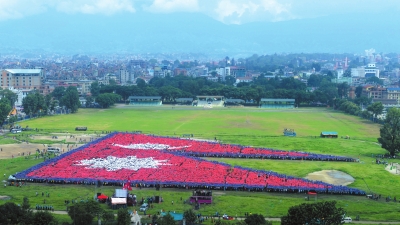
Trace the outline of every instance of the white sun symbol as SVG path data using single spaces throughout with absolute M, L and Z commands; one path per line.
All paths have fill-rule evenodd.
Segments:
M 114 144 L 114 146 L 117 146 L 122 148 L 133 149 L 153 150 L 162 150 L 166 149 L 170 150 L 177 149 L 181 149 L 186 148 L 191 146 L 192 145 L 187 146 L 183 146 L 171 147 L 170 145 L 164 144 L 146 143 L 142 144 L 134 144 L 126 145 Z
M 112 156 L 108 156 L 107 158 L 96 158 L 85 160 L 81 160 L 75 165 L 87 166 L 86 168 L 92 169 L 99 168 L 104 169 L 108 171 L 116 171 L 122 169 L 127 169 L 136 171 L 143 168 L 157 168 L 161 165 L 168 165 L 167 162 L 169 160 L 156 160 L 151 157 L 145 158 L 138 158 L 135 156 L 129 156 L 125 158 L 120 158 Z

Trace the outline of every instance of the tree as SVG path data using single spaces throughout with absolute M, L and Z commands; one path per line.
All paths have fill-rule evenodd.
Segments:
M 109 84 L 113 86 L 117 85 L 117 83 L 115 79 L 109 79 Z
M 196 217 L 197 219 L 196 215 L 192 209 L 188 209 L 190 210 L 186 210 L 183 215 L 183 216 L 186 220 L 186 222 L 190 225 L 190 224 L 194 224 L 196 221 Z
M 369 78 L 365 81 L 368 83 L 373 83 L 381 85 L 383 85 L 383 80 L 382 80 L 375 76 L 373 76 Z
M 248 225 L 272 225 L 272 223 L 265 220 L 265 218 L 260 214 L 253 214 L 246 217 L 245 222 Z
M 99 203 L 92 200 L 88 201 L 75 203 L 74 205 L 70 206 L 68 210 L 68 214 L 74 222 L 74 224 L 79 225 L 84 225 L 91 224 L 94 218 L 102 213 Z
M 108 221 L 113 221 L 115 217 L 113 212 L 107 211 L 105 211 L 102 215 L 102 219 L 104 222 L 105 225 Z
M 108 108 L 113 105 L 118 101 L 119 101 L 121 97 L 117 94 L 111 93 L 104 93 L 97 96 L 96 101 L 102 108 Z
M 380 102 L 376 102 L 372 104 L 367 107 L 367 110 L 371 112 L 373 115 L 375 120 L 378 115 L 382 114 L 384 107 L 382 103 Z
M 231 86 L 232 86 L 236 83 L 236 79 L 232 76 L 227 76 L 226 75 L 225 80 L 226 85 Z
M 47 225 L 54 224 L 56 221 L 54 217 L 50 212 L 46 211 L 37 211 L 33 216 L 32 223 L 30 224 L 37 225 Z
M 18 97 L 17 94 L 16 94 L 10 90 L 6 89 L 2 90 L 0 87 L 0 98 L 3 99 L 3 98 L 7 100 L 8 100 L 10 106 L 13 107 L 14 107 L 15 103 L 16 102 Z
M 7 118 L 7 117 L 9 114 L 12 108 L 7 100 L 8 99 L 3 98 L 1 99 L 0 100 L 0 124 L 2 124 Z
M 167 214 L 164 216 L 158 219 L 158 224 L 161 225 L 175 225 L 176 223 L 173 217 L 168 213 L 169 214 Z
M 95 99 L 91 96 L 90 97 L 89 95 L 85 97 L 86 103 L 85 104 L 86 109 L 87 108 L 91 107 Z
M 317 72 L 321 70 L 321 65 L 318 63 L 314 63 L 316 62 L 312 63 L 311 68 L 311 69 L 315 69 L 316 73 Z
M 366 106 L 370 104 L 371 104 L 372 99 L 370 98 L 368 98 L 364 96 L 358 98 L 356 98 L 353 100 L 355 104 L 359 105 L 363 105 L 362 106 L 363 109 L 365 105 Z
M 46 111 L 43 112 L 47 114 L 47 111 L 48 110 L 54 110 L 55 108 L 55 103 L 56 105 L 55 99 L 54 101 L 51 95 L 45 95 L 44 97 L 46 108 L 47 109 Z
M 51 94 L 56 100 L 60 101 L 64 95 L 65 93 L 65 87 L 61 86 L 59 86 L 55 88 Z
M 217 220 L 215 223 L 215 225 L 228 225 L 225 221 Z
M 77 88 L 73 86 L 69 86 L 66 90 L 64 95 L 61 100 L 61 104 L 66 107 L 66 108 L 71 110 L 71 113 L 73 113 L 77 112 L 79 107 L 80 107 L 79 94 Z
M 146 83 L 143 79 L 139 78 L 136 80 L 137 87 L 142 88 L 146 87 Z
M 25 197 L 24 196 L 22 204 L 21 209 L 23 213 L 23 216 L 21 218 L 21 224 L 30 224 L 32 219 L 33 219 L 33 212 L 30 208 L 29 198 Z
M 350 87 L 347 82 L 345 82 L 337 84 L 338 96 L 341 98 L 347 98 L 348 96 L 348 92 L 350 88 Z
M 129 225 L 131 221 L 129 220 L 131 219 L 129 214 L 127 210 L 128 209 L 121 208 L 118 210 L 117 217 L 117 225 Z
M 46 102 L 44 96 L 37 91 L 34 91 L 30 93 L 23 99 L 22 103 L 24 110 L 25 113 L 28 114 L 36 114 L 42 112 L 47 112 L 47 107 Z
M 330 82 L 324 80 L 321 84 L 319 88 L 313 92 L 314 96 L 314 99 L 319 102 L 329 104 L 327 105 L 332 105 L 335 98 L 337 97 L 338 93 L 336 85 Z
M 351 68 L 347 68 L 349 69 L 346 69 L 344 73 L 343 72 L 343 77 L 351 77 Z
M 322 76 L 321 75 L 311 74 L 309 78 L 307 84 L 309 85 L 307 86 L 314 87 L 318 87 L 320 84 L 322 80 Z
M 310 204 L 304 203 L 300 205 L 290 207 L 286 216 L 281 217 L 281 225 L 288 225 L 307 224 L 311 225 L 322 224 L 330 224 L 335 225 L 342 224 L 342 219 L 345 214 L 344 208 L 336 208 L 336 201 L 326 201 L 324 202 L 319 202 Z
M 91 95 L 95 98 L 100 94 L 100 87 L 98 82 L 97 81 L 92 83 L 91 82 L 90 91 Z
M 125 102 L 131 94 L 132 90 L 131 86 L 117 86 L 116 89 L 116 94 L 118 94 L 122 97 Z
M 19 224 L 21 221 L 22 216 L 23 218 L 23 213 L 24 213 L 22 209 L 14 203 L 10 202 L 6 202 L 4 205 L 0 205 L 0 225 L 17 224 Z
M 363 90 L 363 87 L 361 86 L 357 86 L 355 90 L 356 98 L 360 98 Z
M 389 151 L 390 155 L 393 156 L 399 151 L 400 147 L 400 109 L 395 108 L 391 108 L 388 112 L 384 121 L 384 125 L 383 126 L 380 130 L 380 138 L 378 138 L 378 140 L 381 145 L 381 147 Z

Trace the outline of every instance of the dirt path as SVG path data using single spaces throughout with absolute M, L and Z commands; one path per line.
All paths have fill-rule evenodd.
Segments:
M 31 139 L 36 140 L 41 140 L 45 141 L 49 140 L 54 141 L 60 141 L 64 140 L 69 143 L 74 143 L 72 144 L 60 144 L 62 143 L 50 144 L 54 147 L 60 148 L 61 152 L 66 152 L 72 150 L 81 146 L 87 143 L 97 139 L 105 135 L 89 134 L 81 134 L 77 135 L 73 134 L 58 133 L 54 133 L 49 135 L 34 135 L 30 136 Z M 12 144 L 6 144 L 0 145 L 0 159 L 8 159 L 14 157 L 22 157 L 31 155 L 35 155 L 37 149 L 42 150 L 40 151 L 47 149 L 48 145 L 46 144 L 36 144 L 24 142 Z

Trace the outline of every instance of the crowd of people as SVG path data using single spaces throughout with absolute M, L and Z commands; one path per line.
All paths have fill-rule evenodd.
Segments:
M 125 181 L 129 179 L 133 187 L 138 184 L 148 187 L 155 187 L 159 185 L 166 187 L 213 189 L 253 191 L 304 192 L 312 190 L 321 193 L 350 194 L 365 195 L 363 191 L 357 189 L 298 178 L 276 173 L 271 171 L 257 170 L 210 161 L 191 156 L 191 153 L 203 151 L 207 154 L 227 153 L 231 154 L 235 152 L 249 154 L 265 151 L 277 155 L 289 155 L 290 152 L 252 148 L 235 145 L 224 145 L 212 142 L 187 140 L 138 134 L 120 133 L 113 133 L 55 158 L 46 161 L 16 175 L 17 178 L 35 182 L 83 184 L 96 184 L 99 180 L 108 185 L 120 185 Z M 294 157 L 309 157 L 311 153 L 292 152 Z M 140 149 L 130 147 L 137 145 L 145 146 Z M 137 162 L 142 159 L 138 165 L 130 165 L 133 161 Z M 93 163 L 81 163 L 95 159 Z M 134 156 L 136 160 L 126 160 Z M 332 160 L 342 158 L 332 156 Z M 114 168 L 113 163 L 118 165 L 118 168 Z M 163 148 L 157 148 L 159 143 Z M 105 161 L 111 156 L 111 161 Z

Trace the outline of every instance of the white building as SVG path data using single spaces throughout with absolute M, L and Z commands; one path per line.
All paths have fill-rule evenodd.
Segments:
M 374 76 L 378 78 L 380 77 L 379 75 L 379 71 L 381 71 L 377 67 L 375 63 L 369 63 L 367 66 L 354 68 L 351 69 L 351 76 L 354 77 L 362 77 L 369 78 Z
M 225 77 L 227 76 L 231 76 L 231 74 L 230 67 L 224 67 L 220 68 L 217 68 L 216 71 L 218 75 L 222 78 L 222 81 L 225 81 Z
M 379 78 L 379 69 L 377 68 L 375 63 L 369 63 L 365 69 L 365 75 L 363 75 L 367 78 L 375 76 L 375 77 Z
M 343 77 L 344 71 L 343 69 L 339 69 L 335 72 L 337 72 L 337 79 L 341 79 Z
M 351 71 L 351 76 L 354 77 L 365 77 L 365 71 L 364 67 L 358 67 L 356 68 L 352 68 Z
M 22 106 L 22 103 L 23 99 L 33 90 L 27 89 L 15 89 L 11 87 L 8 89 L 17 95 L 17 98 L 14 104 L 16 107 L 21 106 Z
M 119 72 L 119 80 L 121 84 L 125 84 L 129 82 L 128 81 L 132 82 L 133 79 L 132 79 L 129 71 L 125 69 L 120 69 Z

